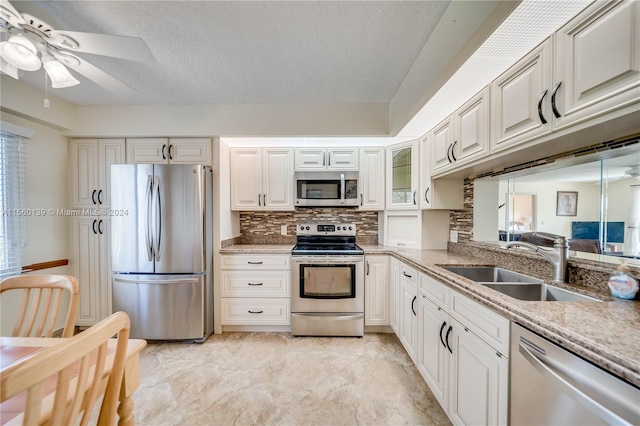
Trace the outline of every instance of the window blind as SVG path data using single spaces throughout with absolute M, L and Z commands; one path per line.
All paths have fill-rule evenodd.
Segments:
M 0 132 L 0 279 L 21 273 L 22 265 L 25 256 L 26 242 L 25 218 L 27 213 L 24 201 L 26 145 L 21 137 L 11 134 Z

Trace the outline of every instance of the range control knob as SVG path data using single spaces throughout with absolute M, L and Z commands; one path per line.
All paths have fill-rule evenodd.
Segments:
M 300 230 L 304 230 L 304 226 L 300 226 Z
M 339 226 L 338 225 L 337 230 L 341 230 L 341 227 Z
M 306 226 L 306 230 L 310 230 L 310 227 L 308 226 Z
M 352 226 L 349 226 L 349 230 L 352 230 L 353 229 Z

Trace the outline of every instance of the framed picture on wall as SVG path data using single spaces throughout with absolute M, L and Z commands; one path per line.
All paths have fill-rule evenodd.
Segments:
M 578 192 L 572 191 L 557 191 L 557 201 L 556 216 L 576 216 L 577 212 Z

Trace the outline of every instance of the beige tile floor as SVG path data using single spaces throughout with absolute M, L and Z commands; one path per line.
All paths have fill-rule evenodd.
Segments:
M 437 425 L 450 423 L 395 335 L 391 334 L 367 334 L 362 338 L 337 338 L 293 337 L 287 333 L 227 333 L 211 336 L 205 344 L 150 343 L 141 355 L 141 385 L 134 395 L 136 423 L 142 425 L 224 425 L 240 424 L 273 425 L 279 424 L 294 425 Z

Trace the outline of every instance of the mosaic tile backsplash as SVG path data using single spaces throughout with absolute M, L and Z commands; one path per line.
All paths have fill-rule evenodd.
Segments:
M 361 211 L 349 208 L 298 208 L 293 212 L 276 212 L 272 211 L 240 212 L 240 235 L 236 243 L 243 244 L 295 244 L 296 238 L 296 225 L 300 223 L 355 223 L 357 231 L 356 239 L 359 244 L 378 244 L 378 212 L 372 211 Z M 287 225 L 287 235 L 281 235 L 281 225 Z

